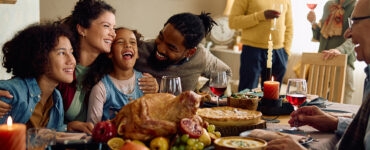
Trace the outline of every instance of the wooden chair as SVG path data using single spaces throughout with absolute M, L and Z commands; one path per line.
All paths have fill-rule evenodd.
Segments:
M 345 79 L 347 63 L 347 54 L 341 54 L 329 60 L 323 60 L 323 53 L 303 53 L 302 58 L 301 77 L 308 80 L 307 81 L 308 94 L 314 94 L 334 102 L 343 103 L 343 99 L 345 83 Z M 306 76 L 306 71 L 308 71 L 307 75 L 308 79 Z

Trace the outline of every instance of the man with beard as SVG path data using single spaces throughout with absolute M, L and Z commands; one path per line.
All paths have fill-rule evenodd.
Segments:
M 158 37 L 154 40 L 150 40 L 145 42 L 139 46 L 139 58 L 135 65 L 135 69 L 140 70 L 138 71 L 149 73 L 156 77 L 157 81 L 160 82 L 162 76 L 179 76 L 181 79 L 182 89 L 183 91 L 190 90 L 194 90 L 199 77 L 200 76 L 210 77 L 211 71 L 226 71 L 230 80 L 231 78 L 231 69 L 224 63 L 212 54 L 201 45 L 198 45 L 201 41 L 209 32 L 215 23 L 213 19 L 209 15 L 209 13 L 201 13 L 200 15 L 196 15 L 189 13 L 182 13 L 171 16 L 164 25 L 164 28 L 159 33 Z

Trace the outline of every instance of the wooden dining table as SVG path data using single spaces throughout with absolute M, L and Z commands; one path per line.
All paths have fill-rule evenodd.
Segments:
M 305 125 L 307 126 L 303 126 L 299 127 L 300 130 L 305 132 L 305 134 L 311 136 L 314 140 L 315 138 L 314 142 L 309 143 L 308 145 L 310 149 L 318 150 L 335 149 L 336 144 L 337 144 L 340 139 L 339 135 L 338 137 L 334 132 L 321 132 L 317 130 L 312 127 Z M 346 112 L 353 113 L 353 117 L 356 114 L 360 106 L 358 105 L 343 104 L 331 102 L 327 102 L 327 107 L 323 110 L 334 112 Z M 267 123 L 267 129 L 289 129 L 291 128 L 288 122 L 291 116 L 287 115 L 282 115 L 280 116 L 262 116 L 265 118 L 269 119 L 273 119 L 275 118 L 281 122 L 278 123 Z

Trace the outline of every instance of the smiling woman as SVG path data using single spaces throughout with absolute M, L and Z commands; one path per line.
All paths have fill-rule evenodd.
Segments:
M 0 119 L 0 124 L 4 123 L 7 116 L 12 116 L 15 122 L 26 124 L 28 128 L 37 128 L 42 127 L 53 128 L 59 130 L 64 130 L 63 120 L 64 114 L 62 100 L 59 91 L 55 89 L 60 82 L 71 83 L 73 79 L 73 73 L 76 62 L 72 54 L 73 50 L 70 40 L 73 36 L 67 29 L 55 24 L 38 24 L 30 26 L 16 34 L 14 38 L 4 44 L 3 50 L 4 56 L 4 66 L 8 72 L 12 72 L 14 76 L 13 79 L 0 81 L 0 89 L 7 90 L 14 96 L 13 100 L 1 97 L 0 101 L 5 102 L 12 106 L 12 111 Z

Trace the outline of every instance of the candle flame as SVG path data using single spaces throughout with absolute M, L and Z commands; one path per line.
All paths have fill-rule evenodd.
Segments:
M 12 126 L 13 122 L 11 116 L 8 116 L 7 120 L 7 124 L 8 126 Z
M 272 76 L 271 80 L 274 81 L 274 77 Z
M 271 34 L 270 32 L 269 39 L 271 42 Z

